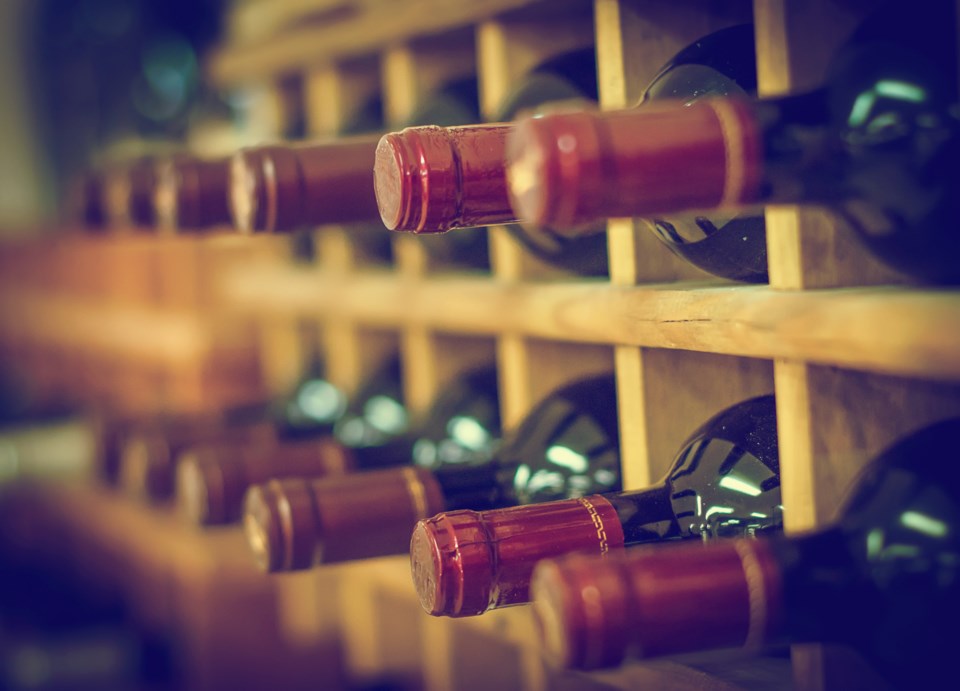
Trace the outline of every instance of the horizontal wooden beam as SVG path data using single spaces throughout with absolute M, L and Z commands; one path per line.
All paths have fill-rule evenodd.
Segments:
M 960 291 L 880 287 L 809 291 L 778 291 L 767 286 L 692 284 L 617 286 L 604 281 L 541 283 L 511 283 L 485 277 L 408 277 L 387 271 L 346 273 L 261 266 L 225 275 L 221 289 L 225 303 L 243 312 L 274 316 L 281 314 L 346 320 L 377 327 L 396 328 L 413 325 L 446 332 L 485 335 L 513 334 L 553 340 L 676 349 L 811 362 L 873 372 L 936 379 L 960 380 Z
M 387 3 L 367 0 L 356 4 L 351 10 L 317 23 L 303 22 L 300 27 L 292 28 L 259 42 L 229 44 L 216 50 L 207 61 L 206 72 L 210 80 L 222 86 L 260 81 L 333 61 L 377 53 L 385 46 L 473 25 L 483 20 L 533 4 L 533 0 L 472 0 L 468 2 L 444 0 L 414 0 Z M 589 4 L 582 1 L 578 3 L 565 2 L 538 3 L 555 12 L 557 6 L 576 4 L 588 8 Z
M 210 353 L 214 345 L 214 331 L 209 320 L 194 312 L 106 305 L 100 301 L 73 298 L 37 292 L 33 294 L 11 293 L 0 295 L 0 332 L 13 335 L 15 339 L 74 348 L 78 351 L 122 355 L 148 362 L 168 363 L 173 365 L 195 363 Z

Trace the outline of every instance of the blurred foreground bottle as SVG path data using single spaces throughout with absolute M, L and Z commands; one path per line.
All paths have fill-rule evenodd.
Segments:
M 835 56 L 823 86 L 808 93 L 755 101 L 731 93 L 729 97 L 689 100 L 619 112 L 572 112 L 525 120 L 516 126 L 506 152 L 513 207 L 521 217 L 574 236 L 600 219 L 736 209 L 761 204 L 809 203 L 828 207 L 851 226 L 871 251 L 894 268 L 922 280 L 951 283 L 960 282 L 960 237 L 951 230 L 960 216 L 960 179 L 955 164 L 960 147 L 957 99 L 955 4 L 947 0 L 934 0 L 920 10 L 891 2 L 871 16 Z M 712 272 L 725 276 L 765 254 L 764 233 L 726 232 L 700 215 L 691 223 L 653 222 L 659 236 L 682 256 Z
M 776 643 L 825 642 L 853 645 L 898 689 L 935 688 L 953 676 L 955 651 L 960 640 L 956 625 L 960 612 L 960 471 L 953 457 L 960 419 L 937 423 L 896 443 L 867 466 L 835 524 L 818 532 L 787 537 L 718 541 L 709 545 L 677 545 L 654 550 L 643 547 L 603 559 L 581 556 L 541 562 L 535 570 L 531 588 L 546 651 L 563 666 L 587 669 L 617 665 L 628 657 L 653 657 L 720 648 L 755 648 Z

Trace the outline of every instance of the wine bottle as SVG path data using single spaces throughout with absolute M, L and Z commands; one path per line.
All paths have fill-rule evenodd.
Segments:
M 175 485 L 178 508 L 187 521 L 198 526 L 220 525 L 236 522 L 242 517 L 243 498 L 248 487 L 276 478 L 305 476 L 310 477 L 325 477 L 343 474 L 355 470 L 354 461 L 347 448 L 327 436 L 314 439 L 275 443 L 248 444 L 241 442 L 212 443 L 189 447 L 177 455 L 175 463 Z
M 380 215 L 387 228 L 422 234 L 438 233 L 490 224 L 513 223 L 517 218 L 510 207 L 503 162 L 509 124 L 501 124 L 443 127 L 441 122 L 429 126 L 411 127 L 384 136 L 377 147 L 374 181 Z M 510 96 L 497 114 L 497 120 L 506 121 L 525 111 L 556 101 L 595 101 L 597 96 L 595 58 L 592 48 L 566 54 L 545 62 L 533 71 Z M 563 268 L 591 275 L 606 273 L 606 239 L 598 231 L 593 237 L 568 239 L 535 227 L 511 225 L 510 231 L 538 256 Z
M 231 221 L 228 204 L 229 178 L 229 160 L 207 160 L 181 155 L 160 160 L 157 164 L 154 196 L 155 216 L 159 227 L 166 230 L 197 231 L 227 224 Z
M 854 645 L 884 676 L 902 688 L 932 688 L 953 673 L 953 654 L 959 641 L 955 623 L 960 612 L 960 473 L 948 455 L 960 433 L 960 418 L 935 424 L 898 441 L 866 468 L 835 524 L 811 534 L 751 540 L 736 539 L 704 545 L 681 545 L 654 551 L 642 548 L 602 560 L 586 557 L 542 561 L 535 569 L 531 588 L 547 653 L 568 667 L 591 668 L 617 665 L 626 657 L 652 657 L 717 648 L 758 647 L 771 643 L 816 641 Z
M 156 184 L 156 162 L 151 158 L 142 158 L 126 164 L 113 166 L 106 172 L 103 189 L 104 197 L 103 202 L 108 224 L 115 228 L 127 228 L 131 226 L 143 229 L 152 228 L 156 222 L 154 199 L 154 192 Z
M 281 438 L 294 441 L 253 445 L 218 443 L 191 446 L 181 451 L 175 458 L 177 501 L 182 514 L 196 525 L 212 525 L 232 522 L 241 518 L 244 495 L 248 487 L 274 478 L 330 476 L 405 460 L 401 438 L 406 432 L 408 415 L 401 401 L 400 365 L 398 358 L 390 358 L 363 386 L 348 404 L 342 392 L 327 380 L 320 377 L 307 381 L 276 415 L 282 421 Z
M 247 495 L 244 518 L 250 543 L 260 564 L 268 571 L 285 571 L 361 558 L 402 553 L 409 548 L 410 535 L 417 521 L 443 510 L 464 507 L 479 510 L 573 497 L 618 488 L 620 480 L 614 381 L 611 377 L 590 378 L 559 389 L 535 408 L 509 440 L 498 447 L 495 379 L 490 373 L 487 393 L 447 393 L 432 415 L 412 447 L 413 466 L 329 479 L 275 481 L 252 489 Z
M 103 179 L 102 174 L 97 171 L 90 170 L 76 176 L 71 179 L 67 186 L 65 198 L 63 204 L 63 216 L 67 222 L 77 224 L 89 230 L 98 230 L 102 228 L 105 222 Z
M 363 109 L 365 115 L 339 134 L 343 139 L 322 143 L 292 146 L 257 147 L 237 154 L 233 162 L 231 202 L 235 221 L 239 229 L 267 232 L 281 232 L 330 223 L 354 223 L 350 231 L 371 258 L 386 261 L 391 260 L 390 239 L 383 231 L 370 182 L 370 174 L 378 135 L 369 133 L 382 130 L 379 99 L 376 108 L 370 107 Z M 474 77 L 448 83 L 429 97 L 410 119 L 410 123 L 444 125 L 463 124 L 477 120 L 477 83 Z M 426 243 L 429 254 L 444 262 L 485 269 L 488 264 L 486 239 L 482 232 L 463 235 L 453 247 L 448 243 Z M 345 197 L 341 188 L 356 183 L 360 186 Z M 353 142 L 349 148 L 340 147 L 344 142 Z
M 708 539 L 780 530 L 782 525 L 775 406 L 773 395 L 746 400 L 712 417 L 686 440 L 666 477 L 652 488 L 595 495 L 542 504 L 480 512 L 465 510 L 443 513 L 418 523 L 411 538 L 411 571 L 421 604 L 431 615 L 459 617 L 481 614 L 490 609 L 529 602 L 530 576 L 537 561 L 571 552 L 605 555 L 634 545 L 688 539 Z
M 374 471 L 332 478 L 304 478 L 276 480 L 251 488 L 245 499 L 244 520 L 250 545 L 259 564 L 267 571 L 303 569 L 321 563 L 329 563 L 402 552 L 412 526 L 438 503 L 434 487 L 421 479 L 431 473 L 427 468 L 455 468 L 468 473 L 487 464 L 500 440 L 496 371 L 487 367 L 465 373 L 443 391 L 420 428 L 398 440 L 388 455 L 380 451 L 362 456 L 356 466 Z M 372 407 L 362 417 L 347 421 L 337 429 L 344 440 L 355 447 L 361 439 L 378 434 L 371 426 L 381 427 L 397 414 L 387 406 L 381 412 Z
M 313 367 L 292 393 L 275 401 L 257 403 L 211 415 L 184 415 L 132 422 L 113 443 L 119 455 L 119 483 L 132 496 L 158 501 L 169 499 L 175 488 L 176 468 L 181 453 L 191 448 L 212 445 L 220 447 L 220 452 L 229 456 L 239 447 L 249 446 L 262 451 L 279 451 L 283 442 L 314 439 L 330 432 L 345 406 L 343 393 L 320 374 L 317 367 Z M 391 392 L 399 390 L 399 377 L 395 367 L 387 366 L 372 379 L 381 390 Z
M 376 201 L 370 185 L 370 170 L 378 137 L 374 135 L 360 135 L 353 137 L 310 144 L 265 146 L 243 150 L 232 157 L 230 175 L 230 208 L 235 227 L 242 232 L 289 232 L 308 225 L 357 222 L 376 218 Z
M 960 240 L 950 229 L 960 210 L 960 193 L 954 161 L 960 149 L 958 133 L 955 9 L 953 2 L 935 0 L 921 12 L 894 2 L 870 17 L 838 53 L 822 87 L 808 93 L 755 101 L 740 97 L 714 98 L 611 113 L 567 113 L 519 122 L 506 149 L 512 202 L 519 215 L 576 236 L 579 227 L 605 217 L 644 216 L 779 203 L 810 203 L 829 207 L 848 223 L 872 252 L 896 269 L 920 279 L 952 283 L 960 281 Z M 718 274 L 763 251 L 760 233 L 719 241 L 715 252 L 700 252 L 700 242 L 711 244 L 716 233 L 709 223 L 694 221 L 708 237 L 698 243 L 670 224 L 657 224 L 659 233 L 678 253 Z

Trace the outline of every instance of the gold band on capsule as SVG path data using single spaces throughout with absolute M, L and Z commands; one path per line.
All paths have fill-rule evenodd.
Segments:
M 749 612 L 748 630 L 744 642 L 744 648 L 756 650 L 762 646 L 765 636 L 764 628 L 768 610 L 766 581 L 761 564 L 756 552 L 756 546 L 752 541 L 734 540 L 733 545 L 740 559 L 748 590 Z
M 736 205 L 742 201 L 746 182 L 746 154 L 741 119 L 736 106 L 722 99 L 708 99 L 703 101 L 710 107 L 717 119 L 723 137 L 725 158 L 725 174 L 723 191 L 720 202 L 720 207 L 728 207 Z

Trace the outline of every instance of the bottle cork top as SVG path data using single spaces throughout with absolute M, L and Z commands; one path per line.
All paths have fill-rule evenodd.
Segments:
M 480 513 L 472 511 L 454 511 L 440 514 L 430 519 L 418 521 L 410 542 L 411 568 L 414 585 L 424 610 L 431 615 L 459 616 L 478 614 L 488 610 L 495 577 L 495 562 L 490 543 L 491 539 L 485 529 Z
M 284 479 L 253 486 L 247 491 L 244 502 L 244 529 L 255 560 L 266 573 L 307 569 L 314 565 L 314 552 L 320 536 L 315 515 L 315 506 L 308 479 Z
M 602 554 L 622 549 L 624 542 L 623 530 L 613 506 L 601 494 L 588 497 L 480 512 L 463 510 L 442 513 L 418 523 L 411 542 L 411 566 L 415 586 L 425 611 L 433 615 L 457 617 L 478 615 L 489 609 L 528 602 L 530 577 L 537 561 L 575 551 Z
M 459 197 L 455 152 L 446 129 L 435 126 L 422 126 L 384 135 L 377 146 L 374 167 L 374 187 L 381 218 L 387 229 L 414 232 L 443 232 L 455 225 L 459 211 L 458 204 Z

